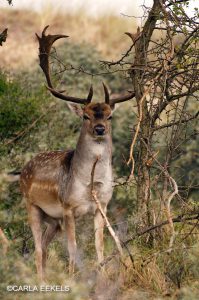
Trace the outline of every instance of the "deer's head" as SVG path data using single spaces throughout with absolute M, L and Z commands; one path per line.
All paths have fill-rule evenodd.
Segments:
M 110 106 L 105 103 L 90 103 L 89 105 L 85 106 L 83 110 L 83 114 L 84 126 L 85 126 L 88 133 L 92 136 L 97 137 L 101 137 L 105 135 L 110 132 L 110 121 L 112 117 L 112 112 Z
M 86 129 L 89 134 L 94 137 L 102 137 L 110 132 L 110 122 L 112 114 L 115 104 L 126 101 L 134 97 L 136 93 L 131 92 L 126 95 L 120 95 L 116 97 L 112 98 L 109 95 L 108 89 L 104 83 L 103 84 L 104 91 L 105 97 L 105 102 L 91 103 L 93 95 L 93 88 L 91 85 L 87 98 L 79 98 L 65 95 L 61 92 L 54 89 L 52 83 L 50 76 L 49 61 L 49 57 L 52 45 L 57 40 L 61 38 L 66 38 L 69 36 L 63 35 L 46 35 L 46 31 L 49 26 L 46 26 L 43 31 L 41 38 L 36 33 L 39 43 L 39 51 L 40 65 L 46 77 L 47 82 L 49 91 L 56 97 L 66 101 L 70 102 L 69 108 L 76 112 L 75 113 L 83 118 L 83 125 Z

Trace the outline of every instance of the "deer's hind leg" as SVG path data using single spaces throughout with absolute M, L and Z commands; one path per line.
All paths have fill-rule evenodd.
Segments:
M 47 254 L 47 250 L 48 246 L 55 236 L 56 234 L 60 229 L 60 225 L 58 220 L 52 218 L 48 218 L 47 222 L 47 226 L 46 229 L 43 234 L 42 239 L 42 265 L 44 272 L 46 267 Z

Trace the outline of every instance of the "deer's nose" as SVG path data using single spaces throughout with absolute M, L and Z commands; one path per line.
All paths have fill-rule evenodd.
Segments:
M 95 133 L 98 135 L 104 135 L 105 129 L 106 128 L 102 125 L 96 125 L 94 128 Z

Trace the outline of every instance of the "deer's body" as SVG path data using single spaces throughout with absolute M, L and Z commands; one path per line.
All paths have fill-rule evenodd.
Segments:
M 95 189 L 98 193 L 101 202 L 106 206 L 112 195 L 112 188 L 111 137 L 109 136 L 104 140 L 94 140 L 89 136 L 85 136 L 81 134 L 75 151 L 54 151 L 39 154 L 29 162 L 22 171 L 21 178 L 21 187 L 29 205 L 34 205 L 38 207 L 48 216 L 57 219 L 63 219 L 63 205 L 68 206 L 68 209 L 72 211 L 75 217 L 79 217 L 87 213 L 95 214 L 96 209 L 96 205 L 91 196 L 91 173 L 93 164 L 98 156 L 99 160 L 95 170 L 94 179 L 94 185 Z
M 73 151 L 54 151 L 39 154 L 29 162 L 27 164 L 22 171 L 20 180 L 21 182 L 21 189 L 26 199 L 27 208 L 29 223 L 31 227 L 35 243 L 37 271 L 40 277 L 43 278 L 46 261 L 47 248 L 59 229 L 60 225 L 60 220 L 62 220 L 64 225 L 68 243 L 69 259 L 69 271 L 73 273 L 76 254 L 75 218 L 91 212 L 94 216 L 95 238 L 96 250 L 99 264 L 103 259 L 103 234 L 104 220 L 102 215 L 106 212 L 107 205 L 111 198 L 112 194 L 112 161 L 111 116 L 115 103 L 119 102 L 123 102 L 132 98 L 134 93 L 117 97 L 113 99 L 109 99 L 109 95 L 107 87 L 103 84 L 105 95 L 105 103 L 91 103 L 93 92 L 92 85 L 86 99 L 72 97 L 64 94 L 54 89 L 51 81 L 49 67 L 49 57 L 52 45 L 56 40 L 68 36 L 58 35 L 45 35 L 48 26 L 44 28 L 41 38 L 37 35 L 40 47 L 40 65 L 46 77 L 48 88 L 55 97 L 68 101 L 84 105 L 83 109 L 77 104 L 70 106 L 73 111 L 84 119 L 76 149 Z M 100 201 L 100 209 L 92 198 L 92 192 L 94 189 L 97 200 Z M 41 232 L 43 223 L 47 225 L 45 231 Z

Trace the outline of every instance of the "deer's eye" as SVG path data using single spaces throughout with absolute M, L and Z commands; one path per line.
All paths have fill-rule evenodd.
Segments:
M 111 120 L 112 119 L 112 115 L 108 117 L 107 120 Z
M 84 115 L 83 118 L 85 120 L 89 120 L 90 118 L 86 115 Z

